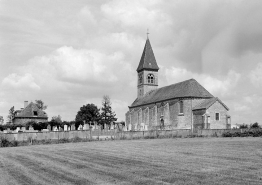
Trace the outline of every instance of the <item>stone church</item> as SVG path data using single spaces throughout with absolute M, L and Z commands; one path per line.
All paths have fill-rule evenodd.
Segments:
M 229 109 L 219 98 L 215 97 L 210 93 L 194 79 L 191 79 L 159 88 L 158 87 L 158 74 L 159 68 L 154 55 L 149 39 L 147 38 L 145 45 L 137 70 L 137 99 L 129 106 L 129 110 L 126 114 L 126 125 L 129 130 L 143 130 L 166 129 L 191 129 L 192 131 L 198 129 L 231 129 L 230 117 L 228 114 Z

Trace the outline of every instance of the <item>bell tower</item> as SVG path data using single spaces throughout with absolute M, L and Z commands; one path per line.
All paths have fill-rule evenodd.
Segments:
M 152 90 L 157 89 L 158 85 L 158 72 L 159 68 L 156 61 L 150 42 L 148 36 L 147 38 L 142 55 L 137 69 L 138 78 L 137 93 L 137 98 L 141 98 L 142 97 L 148 92 Z

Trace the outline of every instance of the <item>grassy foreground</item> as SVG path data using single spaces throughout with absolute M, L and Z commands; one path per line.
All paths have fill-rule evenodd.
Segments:
M 185 139 L 163 139 L 141 140 L 129 140 L 74 143 L 51 145 L 44 145 L 10 148 L 0 148 L 0 184 L 89 184 L 262 184 L 262 138 L 187 138 Z

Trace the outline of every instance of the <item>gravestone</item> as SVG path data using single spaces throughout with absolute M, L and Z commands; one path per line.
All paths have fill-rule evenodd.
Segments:
M 72 124 L 71 126 L 71 130 L 75 130 L 75 124 Z
M 26 130 L 26 127 L 22 127 L 21 130 L 24 131 Z
M 123 131 L 128 131 L 126 126 L 124 126 L 123 129 Z
M 51 130 L 51 125 L 48 125 L 47 128 L 50 132 Z
M 88 124 L 84 124 L 83 130 L 88 130 L 89 129 L 89 125 Z
M 67 131 L 68 130 L 68 126 L 66 125 L 64 125 L 64 131 Z
M 58 131 L 57 126 L 53 126 L 52 131 Z
M 71 129 L 70 125 L 69 127 L 68 125 L 68 131 L 72 130 Z
M 59 127 L 59 131 L 63 131 L 63 128 L 61 127 Z
M 20 127 L 17 127 L 15 131 L 18 132 L 20 131 Z
M 31 126 L 29 126 L 29 130 L 33 130 L 35 129 Z
M 78 130 L 82 130 L 82 125 L 80 124 L 78 128 Z

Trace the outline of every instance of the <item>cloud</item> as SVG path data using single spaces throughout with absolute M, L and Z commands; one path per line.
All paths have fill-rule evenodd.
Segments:
M 46 56 L 36 57 L 30 60 L 28 64 L 20 69 L 23 71 L 29 71 L 34 76 L 38 77 L 39 81 L 54 80 L 62 81 L 70 83 L 76 83 L 85 84 L 90 83 L 95 84 L 96 82 L 99 86 L 99 83 L 104 84 L 110 84 L 118 82 L 120 79 L 116 72 L 118 68 L 129 71 L 129 65 L 125 64 L 124 60 L 125 56 L 121 52 L 117 52 L 107 55 L 94 50 L 80 49 L 75 49 L 72 47 L 63 46 L 63 47 L 57 49 L 51 54 Z
M 172 67 L 171 69 L 165 69 L 165 73 L 166 77 L 168 83 L 171 84 L 175 82 L 178 82 L 193 78 L 195 79 L 209 91 L 214 94 L 214 96 L 222 95 L 223 96 L 232 93 L 232 88 L 233 90 L 236 86 L 241 76 L 240 74 L 232 70 L 228 72 L 227 76 L 225 77 L 216 78 L 206 74 L 200 74 L 194 73 L 185 69 Z
M 245 121 L 249 119 L 247 114 L 252 114 L 252 119 L 256 121 L 262 120 L 257 110 L 262 109 L 262 102 L 255 99 L 261 96 L 262 76 L 262 47 L 261 42 L 262 34 L 262 3 L 258 0 L 249 1 L 245 0 L 241 1 L 230 0 L 226 2 L 217 0 L 181 1 L 138 0 L 81 1 L 77 3 L 69 1 L 63 3 L 47 0 L 42 2 L 38 1 L 16 2 L 9 1 L 1 4 L 0 35 L 2 41 L 0 45 L 0 57 L 1 63 L 0 71 L 1 105 L 0 114 L 4 115 L 12 105 L 18 106 L 25 100 L 43 99 L 49 106 L 48 111 L 50 116 L 59 114 L 66 120 L 73 119 L 76 110 L 85 103 L 100 103 L 100 99 L 106 94 L 110 96 L 116 110 L 117 116 L 124 120 L 124 114 L 128 107 L 136 97 L 137 79 L 136 68 L 139 62 L 145 42 L 147 28 L 149 28 L 149 36 L 152 47 L 159 66 L 159 86 L 167 85 L 189 79 L 194 78 L 215 96 L 219 97 L 231 109 L 232 121 Z M 245 111 L 244 107 L 248 107 L 250 111 Z M 40 9 L 43 13 L 39 14 Z
M 262 86 L 262 63 L 259 63 L 254 70 L 253 70 L 249 73 L 249 77 L 251 82 L 254 86 L 258 88 Z
M 28 87 L 31 90 L 40 90 L 40 87 L 35 83 L 34 78 L 31 74 L 27 73 L 21 76 L 17 74 L 13 73 L 7 76 L 7 77 L 3 79 L 2 84 L 4 87 L 16 89 L 22 90 L 20 89 L 26 90 Z
M 42 99 L 48 106 L 48 112 L 51 111 L 50 117 L 57 114 L 61 115 L 65 119 L 73 119 L 79 107 L 86 103 L 98 103 L 98 107 L 104 94 L 110 95 L 115 106 L 116 104 L 116 109 L 124 115 L 125 109 L 127 110 L 127 105 L 126 101 L 122 100 L 122 95 L 118 95 L 120 91 L 126 93 L 128 92 L 129 82 L 132 81 L 130 76 L 125 74 L 129 74 L 131 70 L 130 64 L 126 63 L 125 55 L 122 52 L 118 51 L 107 54 L 99 52 L 98 50 L 78 49 L 72 47 L 64 46 L 57 49 L 48 55 L 35 57 L 29 60 L 26 65 L 16 68 L 16 73 L 11 74 L 4 78 L 2 82 L 2 86 L 9 89 L 4 98 L 11 103 L 17 99 L 16 106 L 20 106 L 19 101 L 20 103 L 26 100 L 33 101 L 36 99 Z M 32 93 L 23 94 L 22 97 L 18 95 L 21 91 L 26 89 L 33 90 L 38 90 L 37 93 Z M 71 113 L 67 112 L 68 107 L 70 107 Z M 124 116 L 119 116 L 123 120 Z M 66 115 L 62 114 L 67 111 Z M 16 96 L 16 99 L 11 98 Z M 20 91 L 14 91 L 18 89 Z
M 105 17 L 110 20 L 115 22 L 119 22 L 124 26 L 146 26 L 148 25 L 144 25 L 144 20 L 147 20 L 147 24 L 153 26 L 156 22 L 160 24 L 160 25 L 167 24 L 172 24 L 172 22 L 168 15 L 164 12 L 157 8 L 157 6 L 161 4 L 161 1 L 152 0 L 150 1 L 142 1 L 138 0 L 134 1 L 123 0 L 121 1 L 112 1 L 108 3 L 101 6 L 101 11 L 106 15 Z

